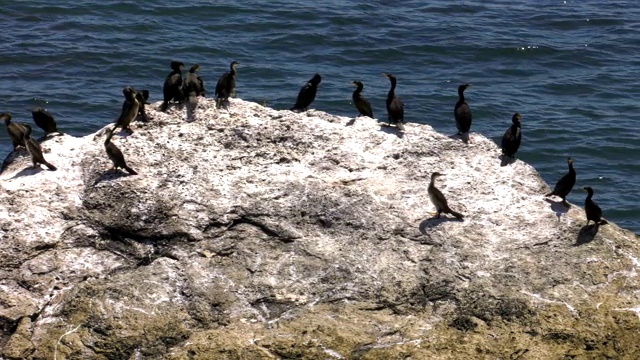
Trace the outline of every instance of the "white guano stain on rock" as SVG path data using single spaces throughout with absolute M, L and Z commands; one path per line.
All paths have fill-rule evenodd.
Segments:
M 499 148 L 490 140 L 474 132 L 470 146 L 436 132 L 429 125 L 409 124 L 403 136 L 369 118 L 349 119 L 314 110 L 298 114 L 232 98 L 228 109 L 216 109 L 212 99 L 200 99 L 194 122 L 184 120 L 184 110 L 172 106 L 165 114 L 148 105 L 150 124 L 134 123 L 134 134 L 118 133 L 112 138 L 138 176 L 107 170 L 112 166 L 102 147 L 106 128 L 85 137 L 55 136 L 41 143 L 47 160 L 59 170 L 33 169 L 24 149 L 10 155 L 0 176 L 0 262 L 4 280 L 0 285 L 0 318 L 13 325 L 23 316 L 37 316 L 31 340 L 45 358 L 49 332 L 72 318 L 85 320 L 78 334 L 86 344 L 119 344 L 137 337 L 149 340 L 131 345 L 131 353 L 145 350 L 154 336 L 135 324 L 153 325 L 175 342 L 152 351 L 177 353 L 188 346 L 184 339 L 206 330 L 235 324 L 262 323 L 267 331 L 276 331 L 282 322 L 293 321 L 328 304 L 371 308 L 396 314 L 422 312 L 425 324 L 397 344 L 420 344 L 439 323 L 462 314 L 476 315 L 478 303 L 491 317 L 504 316 L 507 322 L 544 308 L 545 304 L 562 303 L 574 315 L 579 303 L 607 292 L 618 278 L 626 279 L 618 294 L 628 302 L 640 302 L 637 273 L 639 252 L 636 236 L 612 224 L 601 226 L 595 236 L 585 228 L 585 213 L 577 206 L 567 209 L 542 197 L 549 189 L 531 165 L 519 161 L 500 167 Z M 435 170 L 446 175 L 436 183 L 453 209 L 466 215 L 462 222 L 451 218 L 428 219 L 434 208 L 426 194 L 430 176 Z M 123 327 L 131 337 L 106 331 L 114 326 Z M 89 357 L 93 350 L 87 347 L 76 351 Z M 102 350 L 130 349 L 122 344 Z M 518 310 L 505 315 L 504 305 Z M 248 341 L 254 335 L 237 333 Z M 361 327 L 374 326 L 363 319 Z

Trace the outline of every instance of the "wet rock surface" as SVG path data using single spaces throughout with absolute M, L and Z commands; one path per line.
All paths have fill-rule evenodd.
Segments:
M 18 150 L 6 158 L 0 178 L 0 346 L 5 359 L 82 359 L 347 358 L 370 359 L 413 358 L 640 358 L 636 337 L 640 327 L 639 249 L 637 236 L 613 224 L 587 228 L 583 209 L 542 198 L 549 189 L 532 167 L 518 160 L 502 167 L 497 146 L 479 134 L 472 134 L 472 144 L 437 133 L 427 125 L 409 124 L 405 135 L 368 118 L 348 119 L 313 110 L 300 114 L 272 109 L 233 98 L 228 109 L 215 110 L 214 100 L 201 99 L 194 117 L 186 118 L 186 110 L 173 107 L 163 114 L 148 106 L 151 123 L 134 123 L 132 135 L 121 131 L 112 139 L 139 176 L 113 170 L 103 148 L 104 129 L 86 137 L 53 136 L 42 143 L 46 159 L 59 170 L 32 169 L 26 150 Z M 435 170 L 447 175 L 437 184 L 453 209 L 466 215 L 462 222 L 453 218 L 430 219 L 433 208 L 426 193 L 429 177 Z

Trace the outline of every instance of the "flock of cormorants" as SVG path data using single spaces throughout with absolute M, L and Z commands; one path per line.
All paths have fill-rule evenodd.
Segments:
M 149 90 L 137 90 L 129 85 L 122 90 L 125 98 L 120 115 L 113 128 L 108 130 L 104 144 L 107 155 L 112 162 L 114 171 L 121 167 L 133 176 L 138 173 L 128 166 L 120 149 L 110 141 L 118 127 L 132 134 L 130 123 L 137 119 L 144 122 L 150 121 L 145 111 L 149 96 Z M 171 61 L 170 66 L 172 70 L 166 77 L 163 87 L 163 101 L 158 110 L 165 112 L 171 102 L 181 103 L 186 101 L 188 116 L 196 110 L 198 96 L 205 96 L 204 80 L 197 74 L 200 65 L 193 65 L 183 79 L 184 62 Z M 32 129 L 29 124 L 12 122 L 12 113 L 5 112 L 0 114 L 0 119 L 4 120 L 15 150 L 20 146 L 24 147 L 30 154 L 34 168 L 44 164 L 50 171 L 58 170 L 55 166 L 45 160 L 40 145 L 31 136 Z M 458 100 L 454 107 L 454 116 L 458 133 L 466 144 L 470 141 L 469 134 L 472 122 L 471 110 L 465 99 L 464 92 L 471 84 L 463 84 L 458 87 Z M 404 104 L 395 93 L 397 78 L 391 74 L 382 74 L 391 82 L 386 101 L 388 126 L 395 125 L 399 131 L 404 131 Z M 240 62 L 234 61 L 230 63 L 230 69 L 219 78 L 215 88 L 216 107 L 221 108 L 223 104 L 228 104 L 229 97 L 235 96 L 237 68 Z M 501 143 L 503 157 L 515 158 L 521 142 L 521 115 L 516 112 L 512 117 L 512 124 L 504 133 Z M 448 205 L 447 200 L 441 191 L 435 187 L 435 180 L 444 174 L 435 171 L 431 176 L 428 192 L 429 198 L 436 208 L 435 217 L 440 217 L 442 213 L 450 214 L 459 219 L 463 219 L 463 214 L 453 211 Z M 315 99 L 321 79 L 320 74 L 315 74 L 299 91 L 295 104 L 290 110 L 296 112 L 306 111 Z M 559 179 L 554 188 L 555 189 L 544 197 L 556 196 L 561 198 L 564 205 L 570 207 L 565 198 L 571 191 L 576 181 L 576 174 L 573 164 L 573 159 L 567 158 L 569 172 Z M 45 140 L 50 134 L 60 133 L 52 115 L 43 108 L 39 107 L 32 110 L 32 116 L 36 125 L 45 131 Z M 592 200 L 593 189 L 587 186 L 583 188 L 588 194 L 585 200 L 585 209 L 588 225 L 590 221 L 594 221 L 596 227 L 608 223 L 602 217 L 602 209 Z M 357 87 L 352 96 L 353 103 L 359 114 L 373 118 L 372 106 L 362 95 L 364 84 L 356 80 L 352 84 Z

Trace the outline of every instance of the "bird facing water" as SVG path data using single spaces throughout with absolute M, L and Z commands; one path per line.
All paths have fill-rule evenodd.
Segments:
M 568 167 L 569 169 L 568 173 L 561 177 L 556 184 L 553 191 L 545 195 L 545 197 L 554 195 L 562 198 L 562 203 L 567 207 L 571 206 L 566 202 L 566 197 L 571 191 L 576 181 L 576 174 L 575 170 L 573 166 L 573 160 L 570 156 L 567 160 Z
M 454 113 L 456 124 L 458 131 L 458 135 L 461 135 L 463 137 L 463 141 L 468 142 L 470 141 L 469 132 L 471 127 L 472 121 L 472 116 L 470 108 L 465 99 L 464 92 L 471 84 L 463 84 L 458 87 L 458 92 L 459 98 L 454 108 Z
M 237 61 L 232 61 L 230 64 L 230 70 L 222 75 L 219 79 L 216 85 L 215 95 L 216 97 L 216 104 L 217 108 L 220 108 L 223 102 L 227 102 L 230 97 L 235 95 L 236 82 L 235 77 L 236 79 L 237 72 L 236 68 L 240 63 Z
M 317 88 L 321 81 L 321 75 L 316 73 L 300 90 L 297 97 L 295 105 L 289 110 L 296 112 L 306 111 L 307 109 L 315 99 L 317 92 Z
M 603 225 L 608 223 L 607 221 L 602 219 L 602 210 L 592 199 L 594 192 L 592 188 L 588 186 L 584 186 L 583 190 L 588 193 L 588 194 L 585 200 L 585 211 L 587 219 L 587 225 L 589 225 L 589 222 L 592 221 L 595 223 L 595 226 Z

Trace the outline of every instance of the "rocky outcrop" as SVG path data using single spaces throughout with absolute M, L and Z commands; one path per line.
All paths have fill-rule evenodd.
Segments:
M 231 98 L 229 110 L 216 110 L 212 100 L 201 99 L 194 118 L 185 119 L 185 110 L 171 107 L 167 114 L 148 109 L 151 123 L 135 123 L 133 135 L 121 132 L 112 139 L 139 175 L 114 172 L 103 148 L 104 130 L 85 137 L 57 136 L 42 142 L 46 157 L 59 171 L 32 169 L 23 149 L 9 156 L 0 178 L 0 344 L 4 359 L 241 359 L 312 358 L 316 359 L 479 358 L 531 359 L 546 358 L 640 358 L 640 346 L 635 339 L 640 328 L 639 242 L 635 235 L 612 224 L 588 229 L 582 208 L 543 200 L 548 187 L 532 167 L 520 161 L 502 167 L 495 143 L 475 133 L 469 146 L 436 132 L 427 125 L 410 124 L 403 135 L 368 118 L 349 119 L 311 110 L 301 115 Z M 451 218 L 429 219 L 434 209 L 427 197 L 428 179 L 435 170 L 447 175 L 438 184 L 452 208 L 465 214 L 463 222 Z

